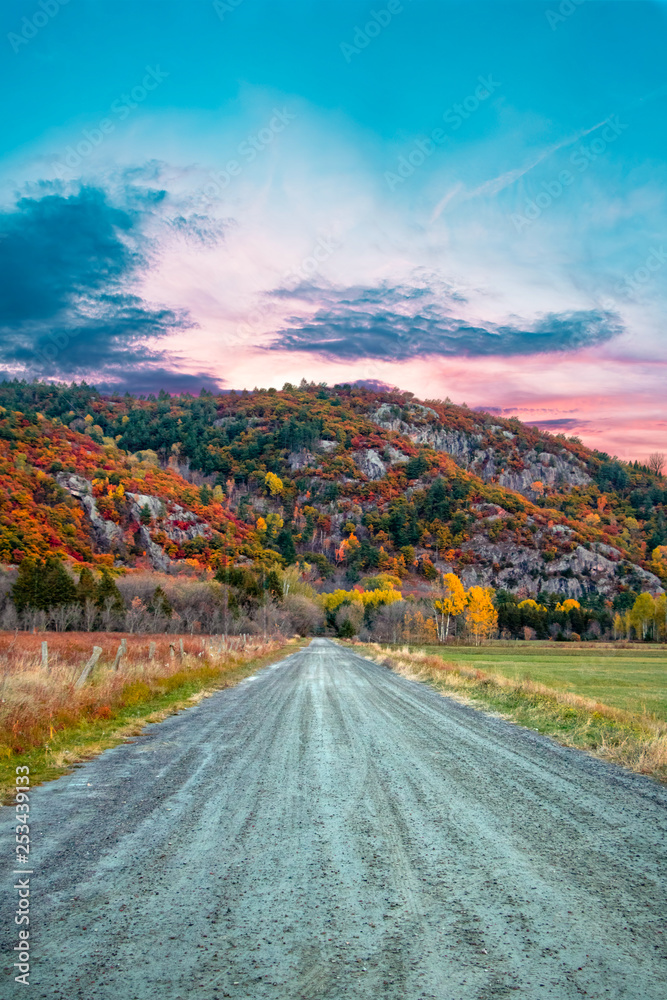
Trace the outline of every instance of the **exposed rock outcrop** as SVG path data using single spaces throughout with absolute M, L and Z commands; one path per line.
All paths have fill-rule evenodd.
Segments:
M 522 591 L 534 598 L 541 591 L 558 594 L 577 599 L 595 591 L 611 597 L 618 591 L 619 573 L 634 577 L 637 588 L 655 594 L 663 593 L 659 577 L 623 559 L 618 551 L 610 546 L 599 544 L 587 548 L 579 544 L 570 551 L 560 551 L 554 559 L 545 562 L 544 547 L 566 543 L 576 532 L 566 526 L 556 525 L 536 531 L 533 545 L 518 544 L 513 540 L 491 540 L 483 529 L 462 546 L 464 551 L 474 554 L 475 564 L 465 567 L 461 575 L 467 587 L 473 584 L 503 588 L 516 593 Z M 501 514 L 487 516 L 488 521 L 497 520 Z
M 314 455 L 308 449 L 302 449 L 288 454 L 287 461 L 291 471 L 297 471 L 317 465 L 317 461 Z
M 98 547 L 104 552 L 108 552 L 114 549 L 123 539 L 123 531 L 121 527 L 112 521 L 105 518 L 99 513 L 96 501 L 92 494 L 92 481 L 76 474 L 58 473 L 55 478 L 59 484 L 81 503 L 91 525 L 91 532 Z
M 379 454 L 375 449 L 363 449 L 352 453 L 355 464 L 359 470 L 370 480 L 381 480 L 386 474 L 387 468 Z
M 168 539 L 180 545 L 197 537 L 210 537 L 212 530 L 208 523 L 200 520 L 197 515 L 175 503 L 168 512 L 161 498 L 152 495 L 127 492 L 125 497 L 129 507 L 129 522 L 136 524 L 140 522 L 143 509 L 148 508 L 152 521 L 164 532 Z M 81 503 L 90 524 L 90 529 L 96 545 L 102 552 L 112 552 L 119 549 L 125 540 L 126 528 L 101 515 L 92 490 L 92 482 L 84 477 L 75 474 L 59 473 L 55 476 L 59 484 Z M 172 563 L 172 559 L 151 537 L 149 527 L 141 524 L 138 530 L 139 539 L 154 569 L 166 571 Z
M 553 486 L 584 486 L 592 482 L 583 463 L 564 447 L 560 453 L 528 451 L 521 453 L 516 451 L 511 464 L 500 450 L 481 446 L 485 435 L 466 433 L 456 429 L 436 428 L 429 424 L 421 425 L 406 421 L 396 416 L 389 404 L 382 404 L 371 416 L 372 420 L 384 429 L 395 431 L 408 437 L 416 444 L 425 445 L 451 455 L 462 467 L 478 475 L 486 482 L 496 481 L 502 486 L 526 496 L 533 496 L 532 484 L 539 481 L 546 488 Z M 493 424 L 489 430 L 505 440 L 513 440 L 515 435 Z M 429 407 L 413 406 L 415 413 L 435 414 Z

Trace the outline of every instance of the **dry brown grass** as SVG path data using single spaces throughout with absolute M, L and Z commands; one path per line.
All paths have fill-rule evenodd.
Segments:
M 445 661 L 442 657 L 420 651 L 412 651 L 406 646 L 399 650 L 386 649 L 377 644 L 364 645 L 364 654 L 410 679 L 430 683 L 444 694 L 500 714 L 506 718 L 550 735 L 562 743 L 584 749 L 602 758 L 663 781 L 667 780 L 667 724 L 647 714 L 637 715 L 570 692 L 556 690 L 529 679 L 519 680 Z
M 244 646 L 238 638 L 229 639 L 224 647 L 220 637 L 157 635 L 123 635 L 116 633 L 9 634 L 0 632 L 0 755 L 6 759 L 49 744 L 58 735 L 83 723 L 114 719 L 171 692 L 191 689 L 194 695 L 208 684 L 218 687 L 223 679 L 245 664 L 281 648 L 285 641 L 264 642 L 255 638 Z M 104 652 L 85 685 L 77 691 L 75 684 L 94 646 L 100 646 Z M 127 644 L 127 655 L 122 658 L 118 671 L 111 669 L 118 646 L 123 637 Z M 41 668 L 41 641 L 47 639 L 49 650 L 48 670 Z M 149 661 L 149 646 L 155 642 L 155 658 Z M 184 655 L 179 652 L 182 640 Z

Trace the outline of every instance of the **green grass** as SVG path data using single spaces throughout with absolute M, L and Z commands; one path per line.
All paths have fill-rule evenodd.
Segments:
M 647 713 L 662 721 L 667 721 L 667 649 L 646 647 L 626 649 L 607 648 L 595 650 L 577 648 L 565 649 L 559 647 L 524 648 L 518 647 L 424 647 L 427 652 L 439 655 L 448 661 L 461 666 L 473 667 L 491 673 L 498 673 L 517 681 L 528 679 L 557 690 L 574 693 L 638 715 Z
M 662 781 L 667 781 L 667 738 L 665 684 L 667 657 L 666 649 L 571 648 L 566 651 L 547 647 L 434 647 L 392 648 L 371 644 L 367 648 L 371 656 L 407 677 L 429 683 L 445 696 L 460 698 L 483 710 L 497 712 L 516 723 L 551 737 L 561 743 L 578 748 Z

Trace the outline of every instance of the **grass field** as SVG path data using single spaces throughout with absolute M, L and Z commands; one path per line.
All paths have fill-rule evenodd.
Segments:
M 444 695 L 458 699 L 482 709 L 498 713 L 523 726 L 540 732 L 566 745 L 573 746 L 662 781 L 667 781 L 667 648 L 559 647 L 548 645 L 504 645 L 480 647 L 382 647 L 376 644 L 365 644 L 366 654 L 409 678 L 431 684 Z
M 424 647 L 427 652 L 442 656 L 449 662 L 503 675 L 514 680 L 531 680 L 560 691 L 567 691 L 638 715 L 649 714 L 667 722 L 667 648 L 635 647 L 630 649 L 577 647 L 564 649 L 562 645 L 532 648 L 525 645 L 514 647 Z

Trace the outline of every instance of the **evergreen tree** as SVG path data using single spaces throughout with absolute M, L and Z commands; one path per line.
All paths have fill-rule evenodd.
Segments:
M 46 561 L 44 572 L 43 588 L 48 607 L 74 603 L 77 599 L 77 587 L 60 559 L 54 556 L 49 556 Z
M 96 584 L 91 570 L 87 567 L 83 567 L 81 571 L 77 587 L 77 599 L 81 604 L 85 604 L 86 600 L 96 601 Z
M 18 576 L 12 588 L 12 599 L 17 609 L 20 613 L 28 607 L 36 608 L 41 607 L 40 601 L 41 595 L 40 585 L 41 571 L 44 564 L 31 558 L 24 558 L 19 565 Z
M 409 459 L 405 467 L 405 472 L 408 479 L 415 479 L 420 477 L 428 468 L 428 464 L 421 453 Z
M 149 608 L 154 614 L 159 614 L 167 617 L 171 616 L 173 609 L 167 598 L 162 586 L 158 586 L 155 590 L 150 603 Z
M 448 519 L 450 512 L 450 506 L 446 487 L 442 478 L 438 478 L 429 489 L 426 501 L 426 514 L 428 518 L 432 520 L 437 519 L 445 521 Z
M 49 556 L 45 562 L 28 558 L 21 561 L 17 580 L 12 590 L 12 596 L 17 610 L 21 611 L 28 607 L 43 610 L 59 605 L 74 603 L 77 599 L 77 589 L 61 560 L 54 556 Z
M 277 538 L 276 543 L 279 550 L 288 565 L 293 564 L 296 560 L 296 551 L 291 530 L 285 527 L 280 532 Z
M 107 606 L 107 602 L 111 600 L 111 609 L 118 614 L 124 612 L 125 608 L 122 596 L 113 578 L 107 569 L 104 569 L 100 580 L 97 585 L 96 592 L 96 602 L 97 606 L 103 609 Z
M 143 525 L 150 525 L 152 521 L 152 517 L 151 510 L 148 504 L 144 504 L 140 511 L 140 523 Z
M 278 600 L 281 600 L 283 595 L 282 584 L 281 578 L 275 569 L 271 569 L 265 576 L 264 581 L 264 589 Z

